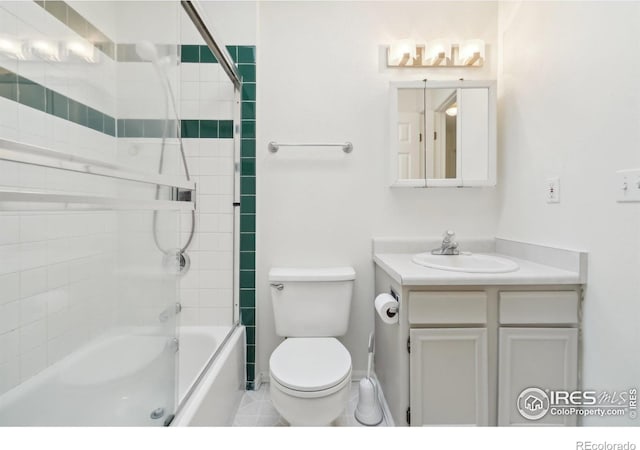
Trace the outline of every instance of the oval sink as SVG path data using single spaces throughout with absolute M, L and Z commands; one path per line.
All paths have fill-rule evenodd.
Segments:
M 430 253 L 416 254 L 411 260 L 415 263 L 427 267 L 436 269 L 459 272 L 476 273 L 504 273 L 516 271 L 520 268 L 517 263 L 508 259 L 496 256 L 481 254 L 466 253 L 458 255 L 434 255 Z

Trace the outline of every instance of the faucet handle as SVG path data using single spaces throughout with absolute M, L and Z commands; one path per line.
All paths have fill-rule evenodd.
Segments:
M 448 230 L 444 232 L 443 237 L 444 241 L 448 242 L 452 241 L 455 237 L 455 232 L 452 230 Z

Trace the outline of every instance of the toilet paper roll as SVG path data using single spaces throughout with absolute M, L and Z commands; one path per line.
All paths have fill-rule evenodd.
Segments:
M 387 324 L 393 324 L 397 323 L 399 319 L 399 315 L 397 311 L 398 306 L 398 302 L 389 294 L 384 293 L 377 296 L 374 301 L 375 309 L 378 315 L 383 322 Z M 390 311 L 393 307 L 396 311 L 394 314 Z

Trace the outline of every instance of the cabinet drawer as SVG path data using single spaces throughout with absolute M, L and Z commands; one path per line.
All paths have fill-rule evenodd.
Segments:
M 578 311 L 579 299 L 577 291 L 541 291 L 515 292 L 499 292 L 499 320 L 501 324 L 573 324 L 578 323 Z
M 487 320 L 487 297 L 484 291 L 466 291 L 464 292 L 409 292 L 409 309 L 408 316 L 410 324 L 485 324 Z

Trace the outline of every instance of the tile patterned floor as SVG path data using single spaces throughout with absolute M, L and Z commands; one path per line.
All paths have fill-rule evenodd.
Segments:
M 258 391 L 246 391 L 242 399 L 232 426 L 288 426 L 288 424 L 278 413 L 271 403 L 269 392 L 269 384 L 263 383 Z M 355 419 L 354 414 L 358 399 L 358 382 L 353 382 L 351 388 L 350 399 L 344 414 L 337 419 L 335 425 L 338 426 L 363 426 Z M 387 426 L 384 418 L 382 423 L 377 426 Z

